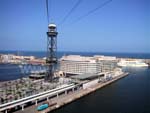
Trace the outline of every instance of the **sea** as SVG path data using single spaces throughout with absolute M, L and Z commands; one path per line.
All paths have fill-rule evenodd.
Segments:
M 67 105 L 64 106 L 50 113 L 150 113 L 150 68 L 125 68 L 122 70 L 129 72 L 129 75 L 111 84 L 92 93 Z M 85 56 L 102 55 L 114 56 L 118 57 L 129 58 L 133 58 L 150 59 L 150 54 L 142 53 L 111 53 L 91 52 L 58 52 L 58 56 L 59 58 L 64 55 L 81 55 Z M 22 73 L 22 71 L 19 65 L 11 64 L 1 64 L 0 67 L 0 81 L 6 81 L 28 76 L 29 74 Z M 23 51 L 18 53 L 18 51 L 0 51 L 0 53 L 8 54 L 14 54 L 25 55 L 29 56 L 32 55 L 41 58 L 46 56 L 46 52 L 33 52 Z

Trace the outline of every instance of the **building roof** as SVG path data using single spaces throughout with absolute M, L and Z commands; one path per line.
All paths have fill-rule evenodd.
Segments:
M 49 27 L 55 27 L 56 29 L 56 25 L 52 23 L 47 26 Z
M 98 74 L 86 73 L 87 74 L 83 74 L 71 76 L 71 78 L 76 79 L 83 80 L 95 78 L 103 74 L 104 73 Z
M 102 61 L 104 60 L 111 61 L 117 60 L 116 57 L 108 56 L 96 55 L 92 57 L 85 56 L 75 55 L 67 55 L 69 56 L 64 56 L 59 60 L 64 61 L 77 61 L 75 62 L 79 61 L 82 62 L 80 61 L 84 61 L 88 62 L 86 61 L 93 63 L 94 63 L 98 60 L 99 61 L 103 60 Z

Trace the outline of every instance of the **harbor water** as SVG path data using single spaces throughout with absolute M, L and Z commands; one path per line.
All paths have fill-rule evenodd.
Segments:
M 131 73 L 130 74 L 124 78 L 121 79 L 117 81 L 86 96 L 80 99 L 75 101 L 72 103 L 54 111 L 51 113 L 150 113 L 150 69 L 140 68 L 129 68 L 125 70 L 127 70 Z

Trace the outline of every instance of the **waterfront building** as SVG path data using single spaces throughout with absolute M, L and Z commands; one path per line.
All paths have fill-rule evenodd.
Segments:
M 89 73 L 94 74 L 98 74 L 104 72 L 108 72 L 112 71 L 116 68 L 117 64 L 117 60 L 116 57 L 103 56 L 97 55 L 92 57 L 88 57 L 77 55 L 70 55 L 68 56 L 63 56 L 60 60 L 60 71 L 65 72 L 63 73 L 72 75 Z
M 13 55 L 11 54 L 7 54 L 9 55 L 2 54 L 1 57 L 1 62 L 6 63 L 10 62 L 13 58 Z
M 118 66 L 125 67 L 148 67 L 148 63 L 147 65 L 143 60 L 139 59 L 121 59 L 119 63 L 118 61 Z

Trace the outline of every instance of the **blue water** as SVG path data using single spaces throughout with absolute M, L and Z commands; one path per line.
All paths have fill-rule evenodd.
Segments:
M 55 111 L 51 112 L 52 113 L 150 113 L 150 69 L 140 68 L 129 68 L 127 69 L 130 73 L 130 74 L 124 78 L 121 79 L 113 83 L 86 96 L 78 100 L 74 101 L 74 102 L 59 109 Z
M 20 70 L 19 65 L 13 64 L 0 64 L 0 81 L 4 81 L 17 79 L 25 76 L 25 75 L 21 73 L 21 68 Z

